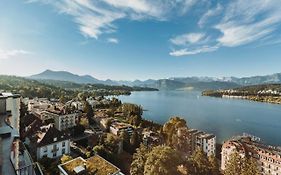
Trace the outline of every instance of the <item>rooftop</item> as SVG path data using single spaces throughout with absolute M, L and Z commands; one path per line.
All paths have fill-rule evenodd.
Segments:
M 95 175 L 112 175 L 116 174 L 120 172 L 120 169 L 115 166 L 103 158 L 98 155 L 96 155 L 86 159 L 86 160 L 81 157 L 78 157 L 63 164 L 59 165 L 58 166 L 61 171 L 62 172 L 66 175 L 76 175 L 75 170 L 76 172 L 78 171 L 80 172 L 86 170 L 86 175 L 95 173 Z M 85 167 L 86 164 L 86 169 Z

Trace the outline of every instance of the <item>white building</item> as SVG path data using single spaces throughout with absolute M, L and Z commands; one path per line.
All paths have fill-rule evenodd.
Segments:
M 40 128 L 36 133 L 26 138 L 26 145 L 27 143 L 32 151 L 36 154 L 38 160 L 45 156 L 51 158 L 56 158 L 63 155 L 64 154 L 69 154 L 70 152 L 70 140 L 69 136 L 63 133 L 57 129 L 51 124 L 40 127 Z
M 216 151 L 216 136 L 212 134 L 203 133 L 205 134 L 198 135 L 196 139 L 197 148 L 198 147 L 200 147 L 203 151 L 204 152 L 208 155 L 207 156 L 215 155 Z
M 227 163 L 230 158 L 230 155 L 237 151 L 241 157 L 243 157 L 248 156 L 253 158 L 257 161 L 259 170 L 261 174 L 266 175 L 281 175 L 281 149 L 277 147 L 274 147 L 269 145 L 265 145 L 261 143 L 253 141 L 250 137 L 238 137 L 233 139 L 232 139 L 225 142 L 222 147 L 221 158 L 221 169 L 225 171 L 226 165 Z
M 54 116 L 55 126 L 56 128 L 61 131 L 66 129 L 69 128 L 76 126 L 79 120 L 79 113 L 72 113 L 68 114 L 62 114 L 55 117 Z
M 194 129 L 190 129 L 188 130 L 188 134 L 189 146 L 188 151 L 190 155 L 193 154 L 194 151 L 199 148 L 203 150 L 204 154 L 205 152 L 207 156 L 214 155 L 216 154 L 216 136 L 212 134 L 205 133 L 205 132 Z

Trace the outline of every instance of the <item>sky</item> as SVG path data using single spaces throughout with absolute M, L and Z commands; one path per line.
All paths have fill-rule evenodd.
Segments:
M 1 0 L 0 5 L 0 74 L 26 76 L 38 73 L 47 69 L 68 71 L 81 75 L 89 74 L 99 79 L 130 80 L 141 79 L 139 80 L 175 77 L 202 76 L 222 77 L 227 76 L 235 76 L 240 77 L 258 75 L 263 75 L 281 72 L 281 0 L 233 0 L 229 1 L 221 0 Z

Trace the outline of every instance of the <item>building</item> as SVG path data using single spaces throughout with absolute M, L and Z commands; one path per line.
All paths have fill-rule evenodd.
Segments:
M 26 150 L 24 146 L 19 139 L 19 132 L 20 110 L 20 96 L 15 94 L 9 93 L 0 93 L 0 174 L 6 175 L 31 175 L 42 174 L 40 168 L 36 162 L 35 164 L 29 154 L 28 150 Z
M 60 173 L 60 175 L 93 175 L 91 174 L 100 175 L 122 175 L 124 174 L 120 171 L 121 170 L 100 156 L 98 154 L 87 159 L 86 160 L 81 157 L 78 157 L 67 162 L 59 165 L 58 166 Z
M 50 101 L 46 98 L 35 98 L 28 101 L 28 111 L 44 110 L 46 110 L 51 107 L 52 107 L 52 105 Z
M 205 132 L 194 129 L 189 129 L 188 132 L 189 147 L 188 148 L 189 155 L 192 155 L 195 150 L 199 148 L 203 150 L 204 154 L 205 152 L 207 156 L 214 155 L 216 154 L 216 136 L 212 134 L 205 133 Z
M 245 157 L 245 156 L 254 158 L 257 161 L 260 172 L 264 175 L 281 175 L 281 148 L 279 147 L 275 147 L 258 142 L 253 140 L 251 137 L 239 136 L 225 142 L 222 147 L 221 158 L 221 170 L 225 170 L 227 162 L 229 160 L 231 153 L 232 155 L 236 150 L 241 157 Z
M 25 143 L 29 146 L 30 150 L 33 150 L 33 153 L 36 155 L 37 159 L 41 159 L 43 157 L 56 158 L 61 156 L 64 154 L 69 154 L 70 152 L 70 140 L 69 135 L 64 133 L 60 131 L 51 124 L 43 126 L 41 126 L 37 132 L 28 136 L 27 137 Z
M 151 131 L 144 131 L 142 132 L 143 138 L 143 144 L 148 147 L 151 147 L 160 145 L 164 144 L 164 139 L 162 135 L 160 133 Z
M 62 131 L 69 128 L 73 127 L 77 125 L 79 120 L 79 113 L 63 113 L 65 114 L 56 115 L 58 116 L 54 117 L 55 126 L 58 130 Z
M 116 121 L 111 124 L 109 129 L 111 133 L 115 135 L 118 135 L 122 132 L 120 131 L 125 131 L 129 133 L 127 134 L 131 135 L 133 132 L 134 128 L 129 124 L 121 122 Z

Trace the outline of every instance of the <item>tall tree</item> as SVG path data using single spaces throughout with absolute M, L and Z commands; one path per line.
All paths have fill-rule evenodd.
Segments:
M 133 160 L 131 164 L 130 173 L 132 175 L 143 175 L 144 173 L 144 169 L 145 163 L 147 159 L 147 155 L 149 152 L 149 151 L 144 145 L 140 145 L 140 146 L 136 151 L 133 156 Z
M 164 124 L 163 129 L 163 135 L 164 133 L 166 143 L 170 146 L 175 146 L 178 144 L 174 142 L 178 139 L 174 139 L 176 136 L 179 128 L 187 127 L 186 122 L 185 120 L 179 117 L 172 117 L 169 121 Z
M 86 114 L 87 117 L 89 121 L 90 124 L 92 119 L 92 118 L 94 114 L 92 106 L 86 101 L 84 101 L 84 110 L 83 110 Z
M 178 167 L 182 160 L 181 161 L 181 157 L 178 152 L 170 147 L 166 146 L 156 146 L 158 147 L 154 147 L 151 152 L 148 153 L 144 168 L 144 174 L 163 175 L 175 175 L 179 174 L 178 169 Z
M 260 175 L 260 171 L 259 171 L 257 162 L 252 158 L 251 157 L 249 158 L 244 158 L 244 159 L 243 163 L 244 162 L 242 170 L 241 175 Z
M 208 159 L 206 155 L 203 151 L 202 149 L 198 149 L 192 154 L 191 159 L 196 175 L 203 175 L 210 174 L 210 165 Z
M 243 164 L 243 159 L 236 150 L 235 152 L 231 154 L 229 159 L 226 164 L 226 169 L 225 167 L 224 175 L 240 175 L 242 174 Z
M 216 157 L 214 157 L 216 156 L 212 154 L 212 155 L 208 157 L 210 169 L 210 174 L 213 175 L 218 175 L 220 174 L 219 167 L 219 163 Z

